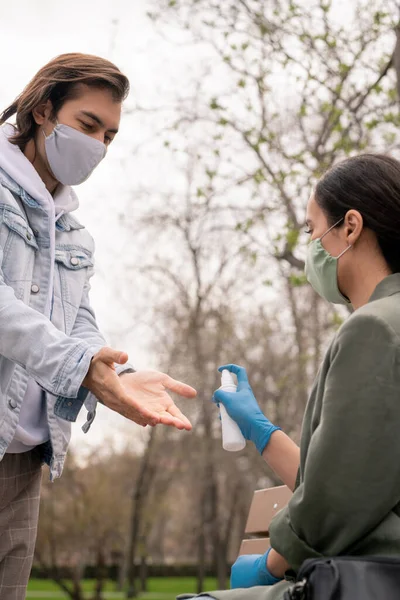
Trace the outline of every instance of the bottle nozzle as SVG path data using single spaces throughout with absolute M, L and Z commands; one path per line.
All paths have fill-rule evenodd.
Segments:
M 225 369 L 221 371 L 221 386 L 223 387 L 229 385 L 236 385 L 233 375 L 229 370 Z

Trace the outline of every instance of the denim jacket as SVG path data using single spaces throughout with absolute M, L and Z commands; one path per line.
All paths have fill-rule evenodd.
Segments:
M 49 231 L 49 215 L 42 206 L 0 168 L 0 431 L 0 461 L 13 438 L 29 377 L 33 378 L 46 393 L 50 441 L 40 447 L 45 461 L 49 464 L 51 480 L 61 475 L 70 437 L 71 422 L 75 421 L 84 401 L 88 410 L 87 421 L 83 428 L 86 433 L 95 417 L 97 400 L 81 384 L 88 370 L 92 357 L 106 343 L 97 326 L 94 313 L 89 302 L 90 279 L 94 270 L 93 256 L 94 242 L 84 227 L 70 214 L 64 214 L 55 224 L 55 265 L 52 256 Z M 49 318 L 44 314 L 52 276 L 54 284 Z M 123 365 L 117 373 L 133 369 L 128 365 Z

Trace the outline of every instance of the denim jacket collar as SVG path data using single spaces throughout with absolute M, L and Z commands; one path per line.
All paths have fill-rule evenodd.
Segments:
M 43 210 L 40 204 L 31 196 L 17 183 L 0 167 L 0 184 L 14 194 L 21 198 L 22 202 L 28 206 L 32 208 L 37 208 Z
M 43 209 L 40 204 L 17 183 L 0 167 L 0 184 L 7 189 L 18 196 L 22 201 L 23 203 L 31 208 Z M 56 225 L 57 229 L 61 231 L 67 231 L 83 229 L 84 227 L 78 220 L 69 213 L 65 213 L 57 220 Z

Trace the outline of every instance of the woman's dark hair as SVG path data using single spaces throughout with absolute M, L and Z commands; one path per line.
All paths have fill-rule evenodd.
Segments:
M 363 218 L 365 226 L 376 234 L 378 243 L 386 262 L 393 273 L 400 272 L 400 162 L 392 157 L 376 154 L 366 154 L 347 159 L 331 168 L 317 184 L 315 192 L 316 201 L 327 217 L 330 227 L 352 209 L 359 211 Z
M 34 108 L 48 100 L 52 101 L 53 111 L 51 117 L 55 117 L 65 102 L 79 97 L 83 85 L 109 90 L 116 102 L 122 102 L 129 93 L 129 82 L 126 76 L 111 62 L 98 56 L 76 53 L 69 53 L 58 56 L 43 67 L 39 71 L 13 103 L 0 114 L 0 126 L 16 114 L 16 134 L 9 139 L 23 151 L 26 145 L 35 135 L 37 127 L 32 112 Z

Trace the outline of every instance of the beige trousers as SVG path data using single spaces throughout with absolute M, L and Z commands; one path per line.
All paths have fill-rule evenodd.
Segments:
M 33 560 L 36 537 L 39 509 L 42 463 L 39 452 L 35 449 L 29 452 L 18 454 L 6 454 L 0 464 L 0 600 L 24 600 Z

